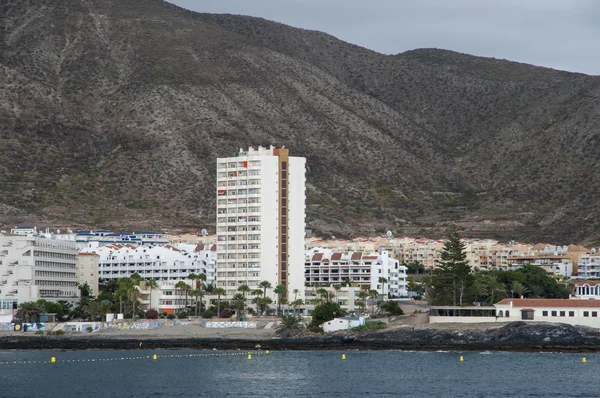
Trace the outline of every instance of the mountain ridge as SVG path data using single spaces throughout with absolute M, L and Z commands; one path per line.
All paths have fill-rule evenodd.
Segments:
M 334 38 L 326 33 L 299 29 L 254 17 L 195 13 L 159 0 L 129 1 L 69 0 L 58 4 L 44 0 L 10 1 L 0 7 L 0 175 L 0 224 L 6 226 L 21 222 L 119 228 L 197 228 L 214 226 L 215 158 L 249 146 L 284 145 L 295 155 L 307 157 L 308 226 L 320 233 L 347 236 L 393 230 L 399 233 L 438 235 L 448 222 L 456 222 L 472 236 L 554 240 L 558 242 L 597 242 L 600 207 L 593 195 L 600 187 L 591 177 L 598 172 L 600 78 L 490 58 L 475 57 L 445 50 L 419 49 L 393 55 L 381 54 Z

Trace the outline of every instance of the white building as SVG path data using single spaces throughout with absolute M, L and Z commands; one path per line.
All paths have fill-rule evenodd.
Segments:
M 217 159 L 217 286 L 226 290 L 228 296 L 236 295 L 239 285 L 247 285 L 255 290 L 261 281 L 269 281 L 273 287 L 280 284 L 285 285 L 289 300 L 294 290 L 303 291 L 304 283 L 305 182 L 305 158 L 289 156 L 289 149 L 269 147 L 250 148 L 247 152 L 241 150 L 230 157 Z M 275 303 L 277 298 L 273 291 L 268 290 Z
M 170 235 L 167 235 L 149 231 L 128 233 L 116 233 L 106 230 L 81 230 L 71 235 L 71 239 L 75 241 L 80 249 L 88 251 L 90 249 L 116 244 L 127 244 L 137 246 L 165 245 L 169 243 Z
M 76 265 L 78 282 L 81 286 L 87 283 L 90 288 L 90 292 L 92 296 L 98 296 L 99 292 L 99 262 L 100 256 L 94 253 L 79 252 Z
M 335 318 L 322 324 L 322 328 L 326 333 L 338 331 L 343 330 L 348 330 L 352 328 L 360 326 L 365 324 L 364 317 L 343 317 L 339 318 Z
M 77 301 L 79 295 L 76 265 L 77 251 L 75 243 L 71 242 L 45 238 L 38 235 L 24 235 L 0 235 L 0 313 L 12 313 L 13 307 L 21 303 L 41 299 L 52 301 L 64 300 L 73 302 Z
M 570 298 L 579 299 L 595 299 L 600 300 L 600 280 L 586 280 L 576 282 L 574 286 L 574 295 Z
M 207 273 L 207 283 L 214 283 L 215 252 L 213 247 L 207 249 L 203 247 L 195 246 L 194 250 L 185 251 L 170 245 L 142 246 L 125 245 L 109 245 L 87 251 L 99 254 L 99 279 L 104 280 L 128 277 L 137 272 L 143 279 L 168 280 L 179 280 L 187 278 L 191 274 Z
M 401 266 L 398 260 L 391 258 L 386 250 L 371 253 L 353 252 L 335 252 L 328 249 L 314 248 L 305 252 L 305 284 L 310 285 L 328 286 L 349 283 L 356 286 L 369 285 L 371 289 L 382 292 L 385 297 L 389 294 L 392 298 L 408 296 L 406 277 L 407 267 Z M 383 284 L 379 282 L 380 278 L 384 278 L 388 281 Z
M 600 255 L 596 254 L 593 248 L 594 253 L 588 254 L 580 255 L 578 261 L 578 270 L 577 277 L 585 279 L 592 278 L 600 278 Z
M 578 326 L 600 327 L 600 300 L 547 299 L 523 299 L 505 298 L 493 306 L 481 307 L 431 307 L 429 319 L 430 323 L 471 323 L 494 322 L 513 322 L 517 321 L 563 323 Z

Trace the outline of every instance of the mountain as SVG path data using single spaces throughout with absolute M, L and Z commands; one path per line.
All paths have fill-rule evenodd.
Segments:
M 600 78 L 436 49 L 423 49 L 387 56 L 339 40 L 327 34 L 295 28 L 253 17 L 193 13 L 160 0 L 9 0 L 0 4 L 0 226 L 7 227 L 16 223 L 139 230 L 214 227 L 215 159 L 251 145 L 285 145 L 295 155 L 308 157 L 307 223 L 315 232 L 347 236 L 392 230 L 396 233 L 437 235 L 448 222 L 456 222 L 472 236 L 586 243 L 599 243 L 600 182 L 593 177 L 599 173 Z

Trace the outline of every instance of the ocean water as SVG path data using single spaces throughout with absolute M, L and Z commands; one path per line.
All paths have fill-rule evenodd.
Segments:
M 483 397 L 599 397 L 600 354 L 586 354 L 587 363 L 582 363 L 583 354 L 543 353 L 474 352 L 343 351 L 298 351 L 272 352 L 268 355 L 253 355 L 251 361 L 243 351 L 239 355 L 217 356 L 212 354 L 233 354 L 231 351 L 168 350 L 8 351 L 0 351 L 0 397 L 277 397 Z M 53 355 L 58 363 L 5 363 L 10 362 L 49 361 Z M 144 357 L 143 359 L 97 361 L 102 359 Z M 144 358 L 154 354 L 160 355 L 158 360 Z M 86 360 L 83 362 L 61 362 L 68 360 Z M 341 360 L 343 352 L 347 359 Z M 462 354 L 464 362 L 458 360 Z M 195 356 L 201 354 L 214 356 Z

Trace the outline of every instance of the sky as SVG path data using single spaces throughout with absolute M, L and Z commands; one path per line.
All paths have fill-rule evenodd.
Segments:
M 345 41 L 387 54 L 394 54 L 418 48 L 441 48 L 481 56 L 492 57 L 592 75 L 600 75 L 600 0 L 167 0 L 177 5 L 198 12 L 239 14 L 260 17 L 297 27 L 325 32 Z

